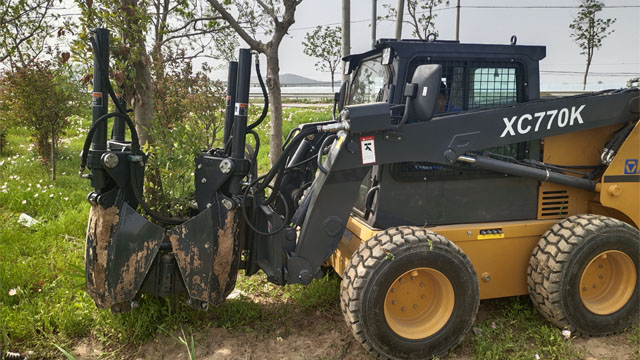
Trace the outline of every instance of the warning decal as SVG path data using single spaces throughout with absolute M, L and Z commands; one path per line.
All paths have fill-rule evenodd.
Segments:
M 247 116 L 248 114 L 248 108 L 249 104 L 247 103 L 236 103 L 235 106 L 235 115 L 242 116 Z
M 93 92 L 92 95 L 92 106 L 95 107 L 99 107 L 103 106 L 103 102 L 102 95 L 104 95 L 100 92 Z
M 376 162 L 375 145 L 374 136 L 368 136 L 366 137 L 361 137 L 360 140 L 361 144 L 362 164 L 370 164 Z

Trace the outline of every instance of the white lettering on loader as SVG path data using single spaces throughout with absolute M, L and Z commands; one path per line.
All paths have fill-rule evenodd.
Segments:
M 533 114 L 525 113 L 518 118 L 517 115 L 510 118 L 504 116 L 503 120 L 505 127 L 500 137 L 522 135 L 532 132 L 538 132 L 542 123 L 544 118 L 548 117 L 546 129 L 550 130 L 554 127 L 562 128 L 576 124 L 583 124 L 584 122 L 581 116 L 581 112 L 586 106 L 582 105 L 577 108 L 573 105 L 570 110 L 567 108 L 549 110 L 545 112 L 538 112 Z M 535 127 L 531 121 L 535 119 Z M 557 117 L 557 123 L 555 121 Z

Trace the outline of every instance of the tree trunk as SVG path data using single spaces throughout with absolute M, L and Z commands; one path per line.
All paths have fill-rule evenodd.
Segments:
M 148 130 L 152 124 L 154 107 L 153 105 L 152 82 L 149 66 L 150 62 L 148 55 L 144 54 L 141 60 L 134 62 L 133 66 L 135 70 L 135 95 L 133 103 L 133 109 L 135 120 L 136 129 L 139 136 L 141 146 L 147 144 L 152 144 L 153 140 Z M 144 43 L 140 45 L 144 50 Z
M 266 84 L 269 91 L 269 99 L 271 115 L 270 126 L 270 149 L 269 147 L 270 163 L 272 167 L 281 154 L 282 142 L 282 106 L 281 91 L 279 77 L 279 62 L 277 48 L 269 48 L 267 54 L 267 77 Z
M 590 66 L 591 60 L 592 59 L 588 57 L 587 60 L 586 67 L 583 80 L 583 90 L 584 92 L 586 88 L 587 78 Z
M 52 124 L 51 129 L 51 167 L 52 165 L 51 172 L 51 180 L 55 182 L 56 170 L 55 149 L 55 134 L 54 127 Z
M 332 91 L 330 92 L 334 93 L 335 92 L 334 85 L 334 75 L 335 69 L 332 69 L 331 72 L 331 85 Z

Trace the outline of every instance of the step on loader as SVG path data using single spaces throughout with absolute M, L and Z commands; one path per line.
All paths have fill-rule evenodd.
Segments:
M 598 336 L 620 332 L 638 320 L 640 304 L 640 166 L 640 90 L 635 87 L 553 99 L 540 99 L 539 63 L 545 56 L 545 46 L 517 46 L 515 36 L 509 45 L 465 44 L 451 41 L 379 40 L 373 50 L 344 58 L 347 80 L 335 98 L 334 119 L 301 125 L 289 135 L 281 156 L 266 174 L 257 174 L 256 151 L 245 152 L 246 138 L 264 118 L 248 122 L 251 52 L 241 48 L 237 62 L 230 62 L 223 147 L 204 150 L 195 160 L 194 216 L 179 220 L 154 212 L 143 199 L 143 185 L 146 155 L 141 149 L 135 127 L 123 103 L 115 97 L 108 78 L 108 29 L 96 29 L 92 37 L 94 57 L 93 123 L 83 148 L 81 172 L 88 166 L 93 191 L 87 197 L 91 204 L 86 249 L 86 288 L 98 307 L 118 313 L 134 309 L 141 292 L 163 297 L 182 294 L 187 305 L 201 310 L 222 303 L 234 287 L 238 269 L 250 276 L 261 270 L 275 284 L 308 284 L 329 265 L 342 277 L 340 304 L 347 325 L 366 350 L 381 358 L 429 358 L 445 355 L 460 342 L 474 323 L 480 300 L 528 294 L 543 316 L 555 325 L 581 335 Z M 112 138 L 107 139 L 107 122 L 113 120 Z M 110 96 L 116 109 L 107 111 Z

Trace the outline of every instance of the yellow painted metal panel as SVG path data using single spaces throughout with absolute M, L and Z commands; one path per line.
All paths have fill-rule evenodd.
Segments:
M 481 299 L 503 297 L 527 294 L 526 271 L 531 253 L 543 233 L 558 220 L 535 220 L 472 224 L 450 225 L 427 228 L 446 237 L 458 245 L 470 259 L 478 275 L 478 279 Z M 347 230 L 337 250 L 330 259 L 330 263 L 339 274 L 343 273 L 351 256 L 360 244 L 376 234 L 380 230 L 372 228 L 358 219 L 351 218 L 347 226 Z M 488 229 L 500 229 L 504 238 L 488 238 L 479 233 Z
M 600 203 L 605 206 L 618 210 L 623 213 L 631 219 L 636 227 L 640 227 L 640 123 L 639 121 L 620 148 L 614 159 L 605 172 L 602 179 L 600 197 Z

